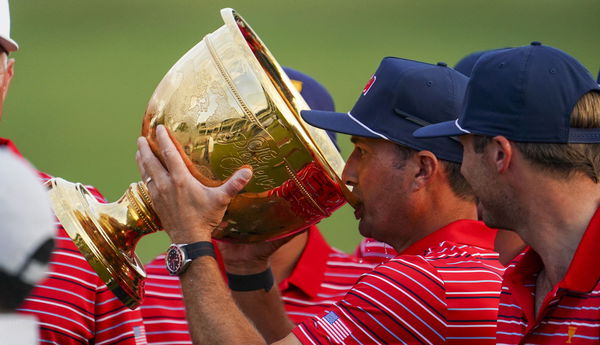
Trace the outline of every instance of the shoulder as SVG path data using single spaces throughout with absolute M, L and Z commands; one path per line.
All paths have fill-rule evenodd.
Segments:
M 325 263 L 322 280 L 322 284 L 326 284 L 328 286 L 338 286 L 339 289 L 347 290 L 351 288 L 362 275 L 373 270 L 375 268 L 376 264 L 365 262 L 352 255 L 334 249 L 328 254 Z
M 478 272 L 482 270 L 492 272 L 495 276 L 500 276 L 504 273 L 505 267 L 499 262 L 499 254 L 493 250 L 465 244 L 457 243 L 449 241 L 444 241 L 438 245 L 429 249 L 422 257 L 442 276 L 452 270 L 467 272 Z
M 366 262 L 370 262 L 376 264 L 384 263 L 398 255 L 398 253 L 389 245 L 385 243 L 375 240 L 371 238 L 364 238 L 359 244 L 355 250 L 354 255 Z
M 425 287 L 433 292 L 443 293 L 448 282 L 465 281 L 475 281 L 488 280 L 495 283 L 501 282 L 504 267 L 498 262 L 498 254 L 488 249 L 450 242 L 442 242 L 438 245 L 431 248 L 423 255 L 399 255 L 387 262 L 376 267 L 374 271 L 364 276 L 365 282 L 374 281 L 387 281 L 396 284 L 414 284 L 421 287 Z
M 392 296 L 397 294 L 414 297 L 420 299 L 427 296 L 435 299 L 440 305 L 444 305 L 443 298 L 445 291 L 444 280 L 435 267 L 422 256 L 414 255 L 399 255 L 387 262 L 378 266 L 372 271 L 363 275 L 352 290 L 362 290 L 377 291 L 382 294 Z
M 448 306 L 452 306 L 453 310 L 457 310 L 457 303 L 476 303 L 478 308 L 483 304 L 491 303 L 492 307 L 497 308 L 497 301 L 501 287 L 505 267 L 498 260 L 498 254 L 488 249 L 449 242 L 441 242 L 438 247 L 432 248 L 422 257 L 441 280 L 445 291 L 444 297 Z
M 377 263 L 367 262 L 356 256 L 355 255 L 346 253 L 336 248 L 332 247 L 328 255 L 327 260 L 327 266 L 334 266 L 355 267 L 359 269 L 364 269 L 371 270 L 377 266 Z

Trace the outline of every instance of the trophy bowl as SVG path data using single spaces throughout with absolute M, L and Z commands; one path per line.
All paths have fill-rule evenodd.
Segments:
M 205 37 L 176 62 L 159 84 L 151 98 L 143 119 L 141 134 L 147 138 L 154 153 L 161 159 L 154 132 L 158 125 L 164 124 L 192 175 L 207 186 L 218 186 L 244 164 L 253 168 L 253 176 L 249 183 L 230 203 L 222 223 L 212 234 L 214 239 L 243 243 L 259 242 L 284 237 L 303 230 L 328 216 L 342 205 L 351 194 L 340 179 L 344 161 L 324 130 L 307 125 L 300 116 L 300 110 L 310 109 L 273 56 L 243 18 L 232 9 L 222 9 L 221 14 L 225 24 Z M 142 236 L 162 229 L 144 182 L 133 183 L 117 202 L 106 204 L 98 203 L 84 186 L 56 178 L 48 182 L 50 198 L 56 215 L 73 241 L 109 288 L 129 308 L 136 308 L 142 300 L 145 272 L 135 252 L 135 246 Z

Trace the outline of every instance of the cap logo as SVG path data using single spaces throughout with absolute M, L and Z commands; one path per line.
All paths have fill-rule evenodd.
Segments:
M 370 79 L 365 86 L 362 93 L 364 97 L 365 94 L 366 95 L 371 88 L 375 82 L 376 80 L 376 76 L 373 74 Z

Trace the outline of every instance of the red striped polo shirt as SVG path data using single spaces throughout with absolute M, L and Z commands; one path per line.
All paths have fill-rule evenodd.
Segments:
M 546 296 L 536 317 L 535 312 L 535 293 L 537 277 L 543 266 L 541 259 L 533 249 L 529 248 L 519 257 L 517 262 L 510 265 L 506 272 L 502 291 L 498 317 L 497 340 L 499 344 L 600 344 L 600 246 L 600 208 L 593 217 L 580 242 L 564 278 Z
M 388 244 L 376 240 L 371 238 L 364 238 L 359 244 L 355 250 L 354 255 L 365 262 L 369 262 L 378 264 L 386 262 L 398 255 L 394 248 Z
M 37 317 L 40 327 L 40 343 L 45 344 L 93 344 L 97 345 L 108 344 L 130 345 L 147 344 L 143 334 L 143 325 L 140 311 L 127 309 L 109 290 L 80 253 L 59 223 L 57 222 L 58 231 L 55 240 L 55 249 L 52 255 L 49 268 L 48 277 L 37 285 L 18 311 L 25 314 L 31 314 Z M 11 141 L 0 138 L 0 147 L 7 147 L 16 154 L 21 155 Z M 86 186 L 99 201 L 105 202 L 102 196 L 94 187 Z M 43 182 L 49 179 L 49 175 L 38 172 Z
M 342 298 L 362 274 L 373 269 L 374 265 L 361 263 L 354 257 L 329 246 L 322 236 L 317 228 L 313 226 L 309 231 L 308 242 L 296 266 L 289 277 L 279 284 L 286 311 L 293 322 L 297 323 L 306 318 L 313 316 Z M 141 308 L 146 328 L 147 337 L 150 344 L 191 344 L 179 279 L 177 276 L 170 276 L 164 265 L 164 255 L 160 255 L 146 266 L 148 277 L 145 285 L 146 289 L 145 296 Z
M 301 323 L 293 332 L 302 343 L 311 344 L 494 344 L 497 312 L 503 269 L 498 260 L 498 255 L 493 249 L 496 231 L 488 228 L 481 222 L 469 220 L 459 220 L 444 227 L 417 242 L 398 256 L 379 266 L 373 271 L 362 276 L 358 282 L 341 301 L 319 315 Z

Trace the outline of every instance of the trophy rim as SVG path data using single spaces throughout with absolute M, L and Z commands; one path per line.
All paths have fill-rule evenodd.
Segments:
M 243 40 L 244 44 L 240 44 L 241 48 L 246 56 L 248 57 L 247 61 L 254 66 L 253 71 L 260 80 L 263 81 L 262 85 L 271 85 L 265 81 L 270 80 L 264 69 L 248 45 L 235 20 L 240 19 L 251 32 L 254 39 L 260 43 L 262 49 L 272 66 L 279 72 L 279 76 L 286 88 L 293 96 L 295 101 L 305 110 L 310 110 L 310 108 L 301 95 L 294 86 L 280 64 L 248 22 L 233 8 L 223 8 L 220 12 L 225 25 L 236 38 Z M 334 180 L 340 188 L 347 202 L 354 206 L 353 198 L 349 189 L 343 182 L 342 177 L 342 170 L 344 166 L 344 162 L 343 158 L 332 143 L 332 146 L 340 158 L 341 164 L 337 170 L 327 158 L 320 146 L 316 144 L 313 137 L 310 133 L 309 124 L 304 121 L 299 113 L 300 109 L 296 112 L 294 107 L 291 106 L 287 109 L 292 116 L 287 116 L 287 112 L 283 114 L 287 121 L 293 122 L 303 129 L 304 134 L 297 137 L 308 147 L 309 151 L 314 154 L 314 158 Z M 275 93 L 278 98 L 286 99 L 274 86 L 264 91 L 270 94 Z M 313 127 L 318 130 L 325 131 L 317 127 Z

